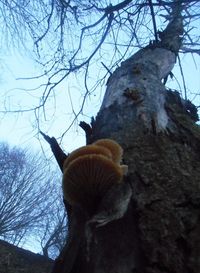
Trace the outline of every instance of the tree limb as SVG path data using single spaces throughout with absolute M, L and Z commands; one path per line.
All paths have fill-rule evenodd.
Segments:
M 41 130 L 40 132 L 41 134 L 48 143 L 50 144 L 51 148 L 52 151 L 61 170 L 63 173 L 63 164 L 65 160 L 67 157 L 67 156 L 62 150 L 59 145 L 57 141 L 54 137 L 50 137 L 42 132 Z
M 83 121 L 82 120 L 79 124 L 79 125 L 85 132 L 86 138 L 86 142 L 87 146 L 89 144 L 91 144 L 92 129 L 92 127 L 90 125 Z

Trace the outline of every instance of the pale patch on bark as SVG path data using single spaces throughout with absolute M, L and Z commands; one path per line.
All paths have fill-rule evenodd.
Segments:
M 125 107 L 128 105 L 132 105 L 136 110 L 138 119 L 141 120 L 148 129 L 152 128 L 152 123 L 154 123 L 156 132 L 165 131 L 168 121 L 168 117 L 164 107 L 165 101 L 165 87 L 161 81 L 164 78 L 170 73 L 176 61 L 176 57 L 174 53 L 168 50 L 161 48 L 145 48 L 137 53 L 126 61 L 122 63 L 120 67 L 115 71 L 108 81 L 107 89 L 102 103 L 101 110 L 109 107 L 113 104 L 116 103 Z M 124 94 L 127 89 L 129 92 L 129 99 Z M 137 92 L 138 99 L 135 98 Z M 132 96 L 134 99 L 131 99 Z

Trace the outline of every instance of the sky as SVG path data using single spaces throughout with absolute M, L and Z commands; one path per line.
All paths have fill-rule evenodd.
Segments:
M 37 86 L 40 83 L 33 80 L 18 80 L 19 77 L 30 77 L 42 73 L 40 68 L 30 56 L 23 56 L 15 51 L 15 54 L 2 56 L 1 74 L 0 81 L 1 90 L 0 105 L 1 110 L 12 108 L 13 103 L 20 109 L 22 104 L 27 110 L 31 105 L 36 105 L 38 101 L 38 96 L 37 91 L 33 92 L 28 92 L 21 90 L 22 88 L 26 89 Z M 54 106 L 47 108 L 48 115 L 41 125 L 40 129 L 51 136 L 59 137 L 68 126 L 70 125 L 74 118 L 72 111 L 72 103 L 74 111 L 78 112 L 81 101 L 81 91 L 77 88 L 73 82 L 77 79 L 73 79 L 63 82 L 56 94 L 59 107 L 55 112 L 53 108 Z M 41 149 L 41 142 L 44 149 L 47 145 L 42 138 L 38 139 L 37 128 L 35 128 L 35 117 L 33 113 L 8 113 L 4 114 L 0 114 L 0 141 L 5 141 L 12 145 L 27 147 L 31 146 L 36 149 Z M 78 122 L 75 122 L 70 131 L 66 134 L 63 145 L 64 147 L 66 144 L 66 150 L 69 152 L 76 148 L 85 144 L 85 136 L 83 130 L 79 129 Z M 98 111 L 100 104 L 99 100 L 95 105 L 89 106 L 87 100 L 85 115 L 78 120 L 86 120 L 89 122 L 93 114 Z M 71 103 L 68 92 L 70 88 L 71 99 Z

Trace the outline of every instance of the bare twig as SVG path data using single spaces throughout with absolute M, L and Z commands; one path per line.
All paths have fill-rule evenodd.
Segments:
M 187 100 L 187 91 L 185 79 L 182 67 L 181 62 L 179 55 L 178 56 L 178 61 L 181 74 L 183 84 L 184 92 L 184 99 Z
M 153 27 L 154 31 L 155 41 L 158 42 L 158 38 L 157 31 L 156 22 L 154 10 L 152 2 L 152 0 L 149 0 L 149 4 L 151 12 L 151 15 L 153 23 Z

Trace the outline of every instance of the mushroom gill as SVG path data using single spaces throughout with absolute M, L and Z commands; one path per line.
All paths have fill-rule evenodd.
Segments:
M 97 154 L 86 154 L 78 157 L 70 162 L 64 170 L 63 177 L 63 186 L 64 198 L 72 205 L 78 204 L 82 206 L 87 208 L 95 205 L 111 186 L 121 182 L 123 175 L 123 171 L 121 167 L 117 164 L 108 158 L 103 155 Z

